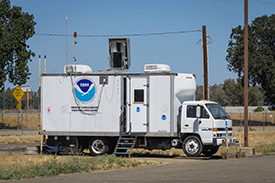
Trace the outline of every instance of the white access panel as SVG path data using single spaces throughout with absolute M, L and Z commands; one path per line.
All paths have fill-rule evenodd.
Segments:
M 150 99 L 149 104 L 149 111 L 150 115 L 149 120 L 150 125 L 149 126 L 149 131 L 155 133 L 166 133 L 170 132 L 171 107 L 171 80 L 170 75 L 167 75 L 163 76 L 150 76 L 149 81 L 149 89 L 150 93 L 149 98 Z
M 127 131 L 130 132 L 146 132 L 147 130 L 147 77 L 138 77 L 133 76 L 126 79 L 128 80 L 127 84 L 127 90 L 129 94 L 128 96 L 127 94 Z
M 120 116 L 121 112 L 120 108 L 121 104 L 121 76 L 107 76 L 108 83 L 104 84 L 100 83 L 100 76 L 76 76 L 52 75 L 48 75 L 46 76 L 42 76 L 41 101 L 42 125 L 44 130 L 50 132 L 62 132 L 64 135 L 72 132 L 82 133 L 80 132 L 97 132 L 95 133 L 104 132 L 112 132 L 119 133 Z M 87 84 L 87 88 L 83 89 Z

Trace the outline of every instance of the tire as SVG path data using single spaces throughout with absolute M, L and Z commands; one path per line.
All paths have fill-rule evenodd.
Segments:
M 109 150 L 109 145 L 106 139 L 104 138 L 92 138 L 89 144 L 89 146 L 90 154 L 94 156 L 102 155 L 108 152 Z
M 210 157 L 211 156 L 216 153 L 219 149 L 220 146 L 204 146 L 203 149 L 202 153 L 206 156 Z
M 202 144 L 200 139 L 196 136 L 189 136 L 185 138 L 182 145 L 183 150 L 185 154 L 189 157 L 196 157 L 200 155 L 202 151 Z

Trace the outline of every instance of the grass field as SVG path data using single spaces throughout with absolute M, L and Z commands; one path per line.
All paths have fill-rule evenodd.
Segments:
M 159 165 L 164 163 L 158 162 L 154 162 L 135 159 L 131 158 L 132 159 L 127 158 L 117 157 L 114 155 L 99 156 L 95 157 L 81 156 L 64 156 L 42 155 L 21 155 L 1 154 L 0 163 L 0 180 L 19 179 L 36 177 L 49 176 L 61 174 L 66 174 L 82 172 L 101 171 L 112 170 L 121 168 L 126 167 L 132 168 L 136 167 L 154 165 Z
M 10 113 L 5 114 L 1 113 L 3 114 L 0 114 L 0 125 L 2 129 L 17 129 L 19 126 L 19 129 L 24 129 L 33 130 L 37 130 L 38 128 L 38 124 L 39 118 L 38 113 L 20 114 L 13 113 L 9 114 Z
M 249 112 L 248 116 L 248 120 L 250 121 L 261 122 L 268 122 L 272 124 L 275 124 L 275 112 L 273 111 L 265 111 L 263 112 Z M 232 120 L 235 120 L 240 121 L 240 120 L 244 121 L 244 113 L 238 112 L 231 112 L 233 113 L 228 113 L 228 114 Z
M 11 135 L 9 136 L 0 136 L 0 144 L 17 144 L 32 143 L 36 143 L 40 142 L 40 136 L 38 135 L 25 135 L 19 136 Z

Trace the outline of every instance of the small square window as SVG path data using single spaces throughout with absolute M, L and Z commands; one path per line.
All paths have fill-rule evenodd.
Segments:
M 139 103 L 144 103 L 144 89 L 134 89 L 134 102 Z

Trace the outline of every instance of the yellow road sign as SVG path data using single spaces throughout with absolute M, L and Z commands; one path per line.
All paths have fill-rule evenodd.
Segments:
M 23 97 L 24 93 L 20 87 L 18 86 L 17 86 L 14 91 L 13 94 L 13 95 L 17 101 L 21 101 L 19 100 Z
M 19 102 L 18 102 L 16 106 L 16 109 L 19 110 L 21 109 L 21 106 Z

